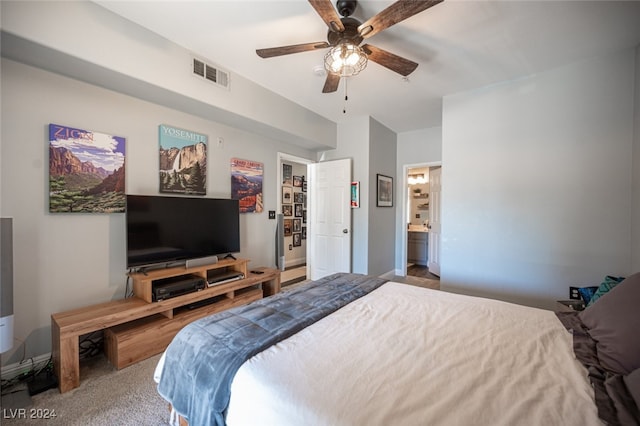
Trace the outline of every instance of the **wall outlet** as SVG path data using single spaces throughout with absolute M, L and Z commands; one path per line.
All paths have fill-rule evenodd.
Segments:
M 569 298 L 573 300 L 580 300 L 581 298 L 580 294 L 578 290 L 578 287 L 570 287 Z

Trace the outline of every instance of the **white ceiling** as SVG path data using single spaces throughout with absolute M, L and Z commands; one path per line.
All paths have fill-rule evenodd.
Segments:
M 637 46 L 640 42 L 640 1 L 469 1 L 447 0 L 370 38 L 365 41 L 420 64 L 407 80 L 371 61 L 361 74 L 348 80 L 348 102 L 344 101 L 344 80 L 334 94 L 321 94 L 325 76 L 313 71 L 323 63 L 324 50 L 263 59 L 256 55 L 255 49 L 326 40 L 327 27 L 308 2 L 303 0 L 276 1 L 270 0 L 194 1 L 99 1 L 98 4 L 178 44 L 222 68 L 243 76 L 335 122 L 340 122 L 353 115 L 369 115 L 396 132 L 403 132 L 441 125 L 442 96 L 528 75 L 607 52 Z M 363 22 L 394 2 L 361 0 L 353 16 Z

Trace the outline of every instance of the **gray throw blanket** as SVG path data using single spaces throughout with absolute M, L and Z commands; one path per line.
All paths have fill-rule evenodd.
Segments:
M 203 318 L 188 325 L 178 333 L 166 350 L 164 366 L 158 388 L 159 393 L 173 405 L 174 409 L 188 421 L 191 426 L 224 425 L 226 413 L 230 398 L 231 383 L 237 371 L 245 361 L 274 344 L 285 339 L 349 303 L 369 293 L 387 281 L 376 277 L 343 273 L 329 276 L 324 278 L 252 303 Z

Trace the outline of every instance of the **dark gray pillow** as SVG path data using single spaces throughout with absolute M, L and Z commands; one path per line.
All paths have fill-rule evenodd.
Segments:
M 640 272 L 630 276 L 601 297 L 598 301 L 580 312 L 579 316 L 583 323 L 587 327 L 589 335 L 596 341 L 598 359 L 603 367 L 615 373 L 625 375 L 640 367 Z
M 628 375 L 624 377 L 624 382 L 630 394 L 634 400 L 638 408 L 640 409 L 640 369 L 637 369 Z

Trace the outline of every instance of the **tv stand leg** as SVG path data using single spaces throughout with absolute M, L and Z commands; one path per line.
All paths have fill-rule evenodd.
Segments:
M 230 253 L 228 254 L 224 257 L 224 259 L 228 259 L 230 258 L 234 260 L 238 260 Z

